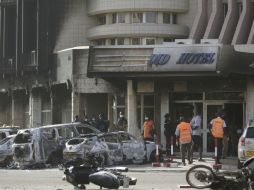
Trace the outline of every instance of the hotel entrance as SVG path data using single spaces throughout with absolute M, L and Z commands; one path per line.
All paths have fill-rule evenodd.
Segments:
M 172 117 L 175 123 L 175 128 L 179 122 L 179 117 L 184 116 L 189 122 L 194 114 L 198 111 L 200 112 L 202 120 L 202 125 L 203 151 L 204 154 L 214 154 L 214 143 L 213 138 L 210 132 L 210 121 L 214 118 L 216 113 L 219 112 L 224 114 L 226 123 L 228 128 L 227 127 L 228 145 L 226 150 L 226 155 L 231 156 L 235 156 L 237 153 L 237 144 L 239 136 L 236 131 L 240 131 L 244 125 L 244 105 L 243 100 L 238 99 L 234 98 L 236 100 L 211 100 L 207 93 L 185 94 L 181 94 L 177 93 L 173 95 L 172 103 L 170 108 L 172 111 Z M 179 99 L 185 97 L 181 100 Z

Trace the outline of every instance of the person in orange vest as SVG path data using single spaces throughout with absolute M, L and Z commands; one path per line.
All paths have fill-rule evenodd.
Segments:
M 154 141 L 154 137 L 155 133 L 154 124 L 153 120 L 148 116 L 145 116 L 145 121 L 143 127 L 143 136 L 144 140 L 150 141 Z
M 183 165 L 187 165 L 185 163 L 185 154 L 187 151 L 187 157 L 190 165 L 193 161 L 192 160 L 191 150 L 192 140 L 192 130 L 190 124 L 191 123 L 186 122 L 185 118 L 181 116 L 180 118 L 180 122 L 177 126 L 175 133 L 175 134 L 177 138 L 177 143 L 179 139 L 180 141 L 180 147 L 181 151 L 182 163 Z
M 225 121 L 221 118 L 220 113 L 216 113 L 216 118 L 212 119 L 212 121 L 210 122 L 212 129 L 211 127 L 211 132 L 215 140 L 216 138 L 217 140 L 217 151 L 218 149 L 216 160 L 217 158 L 216 162 L 219 164 L 222 164 L 220 163 L 220 159 L 222 155 L 222 145 L 224 134 L 224 128 L 226 128 L 227 127 Z

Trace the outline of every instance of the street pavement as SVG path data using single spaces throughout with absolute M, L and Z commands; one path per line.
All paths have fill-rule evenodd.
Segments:
M 142 165 L 128 165 L 129 171 L 132 172 L 151 172 L 155 171 L 176 172 L 185 172 L 189 170 L 192 166 L 202 164 L 202 165 L 206 165 L 212 167 L 215 163 L 214 159 L 210 157 L 203 157 L 204 161 L 198 161 L 198 160 L 194 158 L 193 163 L 189 165 L 187 161 L 185 166 L 181 164 L 181 159 L 178 155 L 177 157 L 173 158 L 173 162 L 178 163 L 172 165 L 178 165 L 174 167 L 167 167 L 165 166 L 167 162 L 161 162 L 160 161 L 161 165 L 160 167 L 153 167 L 153 164 L 151 163 L 146 164 Z M 222 170 L 226 170 L 233 171 L 237 170 L 237 157 L 229 157 L 225 159 L 221 159 L 222 166 Z

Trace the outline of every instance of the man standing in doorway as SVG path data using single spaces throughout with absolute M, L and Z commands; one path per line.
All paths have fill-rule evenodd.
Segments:
M 175 134 L 177 138 L 177 143 L 179 138 L 181 144 L 180 147 L 181 151 L 182 163 L 184 166 L 186 165 L 185 160 L 185 154 L 187 150 L 187 157 L 190 165 L 191 164 L 192 164 L 191 146 L 192 140 L 192 136 L 191 138 L 192 132 L 192 130 L 190 124 L 186 122 L 184 117 L 180 117 L 180 123 L 178 124 L 176 129 Z
M 152 119 L 148 116 L 146 114 L 145 119 L 145 120 L 143 128 L 144 128 L 143 131 L 143 136 L 144 140 L 150 141 L 154 141 L 154 133 L 155 135 L 154 123 Z
M 202 121 L 201 116 L 199 111 L 196 111 L 196 114 L 195 114 L 190 122 L 191 127 L 192 131 L 192 138 L 193 142 L 191 148 L 191 153 L 193 156 L 194 149 L 197 148 L 198 148 L 199 154 L 199 161 L 205 161 L 202 158 L 202 142 L 201 129 Z
M 217 148 L 218 152 L 217 153 L 216 162 L 217 164 L 221 164 L 220 161 L 220 159 L 222 155 L 222 146 L 224 145 L 222 145 L 224 134 L 224 129 L 226 126 L 226 125 L 225 121 L 221 118 L 220 113 L 216 113 L 216 118 L 213 119 L 210 123 L 212 127 L 211 130 L 211 132 L 215 140 L 215 143 L 217 140 Z

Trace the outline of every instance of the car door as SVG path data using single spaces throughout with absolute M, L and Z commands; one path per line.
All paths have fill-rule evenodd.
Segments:
M 119 143 L 118 138 L 115 134 L 111 134 L 110 133 L 103 135 L 99 138 L 102 140 L 107 144 L 108 148 L 109 149 L 107 153 L 108 155 L 108 160 L 114 162 L 112 163 L 117 163 L 122 162 L 123 158 L 123 152 L 121 148 L 121 144 Z

